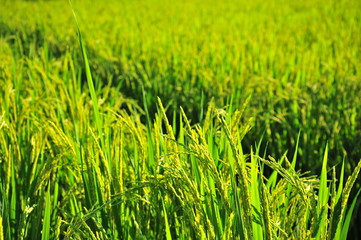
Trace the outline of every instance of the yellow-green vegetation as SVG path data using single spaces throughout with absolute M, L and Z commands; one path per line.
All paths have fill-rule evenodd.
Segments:
M 309 0 L 233 1 L 197 0 L 175 1 L 133 0 L 106 1 L 74 0 L 73 6 L 67 1 L 3 1 L 0 5 L 0 239 L 284 239 L 357 239 L 361 237 L 357 227 L 352 230 L 359 204 L 361 157 L 361 2 L 356 0 L 343 1 Z

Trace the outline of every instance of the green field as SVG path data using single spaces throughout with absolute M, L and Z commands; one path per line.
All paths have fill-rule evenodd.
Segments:
M 360 212 L 361 126 L 361 0 L 273 0 L 265 1 L 165 0 L 115 0 L 105 1 L 73 0 L 72 4 L 66 0 L 40 1 L 0 0 L 0 239 L 247 239 L 361 239 L 361 232 L 357 225 L 361 220 Z

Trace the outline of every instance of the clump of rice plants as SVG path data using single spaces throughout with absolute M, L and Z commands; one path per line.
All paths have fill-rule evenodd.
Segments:
M 353 209 L 357 198 L 347 204 L 351 189 L 361 168 L 361 162 L 343 185 L 343 167 L 340 173 L 340 181 L 336 181 L 336 171 L 333 167 L 329 179 L 327 165 L 328 157 L 326 148 L 320 177 L 302 174 L 294 170 L 296 155 L 290 163 L 286 156 L 278 160 L 261 157 L 259 147 L 247 154 L 242 151 L 242 139 L 251 126 L 252 120 L 242 122 L 242 109 L 231 114 L 215 108 L 212 102 L 205 115 L 204 125 L 192 125 L 184 112 L 180 116 L 179 126 L 168 122 L 162 102 L 158 102 L 159 111 L 154 121 L 147 126 L 141 123 L 135 109 L 132 115 L 111 106 L 120 106 L 105 99 L 99 114 L 103 115 L 103 144 L 97 132 L 97 124 L 89 96 L 81 95 L 84 100 L 73 106 L 67 98 L 43 102 L 32 106 L 17 129 L 15 121 L 8 121 L 16 116 L 13 107 L 10 115 L 1 115 L 1 139 L 2 167 L 1 171 L 2 233 L 3 239 L 52 239 L 61 238 L 70 239 L 149 238 L 166 239 L 183 238 L 205 239 L 214 238 L 231 239 L 346 239 Z M 54 85 L 63 92 L 69 87 L 60 81 Z M 267 166 L 273 170 L 268 178 L 262 173 Z M 70 107 L 66 113 L 62 107 Z M 70 111 L 77 107 L 81 111 Z M 23 162 L 28 160 L 30 167 Z

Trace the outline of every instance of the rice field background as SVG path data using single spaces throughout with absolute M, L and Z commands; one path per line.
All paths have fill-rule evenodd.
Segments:
M 136 0 L 91 1 L 87 0 L 19 1 L 1 0 L 0 5 L 0 239 L 276 239 L 361 239 L 360 217 L 361 119 L 361 2 L 357 0 L 342 1 L 310 0 L 231 1 L 197 0 L 174 1 Z

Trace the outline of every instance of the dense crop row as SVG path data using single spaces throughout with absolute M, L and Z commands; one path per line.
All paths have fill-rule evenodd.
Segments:
M 83 0 L 74 2 L 85 44 L 80 46 L 74 17 L 67 1 L 34 2 L 4 1 L 0 9 L 0 239 L 98 238 L 129 239 L 215 238 L 282 239 L 345 239 L 352 219 L 352 209 L 359 206 L 357 190 L 350 191 L 360 170 L 361 108 L 361 3 L 357 1 L 222 1 L 166 1 L 161 3 L 153 0 L 91 2 Z M 310 170 L 311 174 L 302 174 L 294 169 Z M 360 236 L 356 228 L 351 234 L 354 239 Z M 354 185 L 360 189 L 359 181 Z

